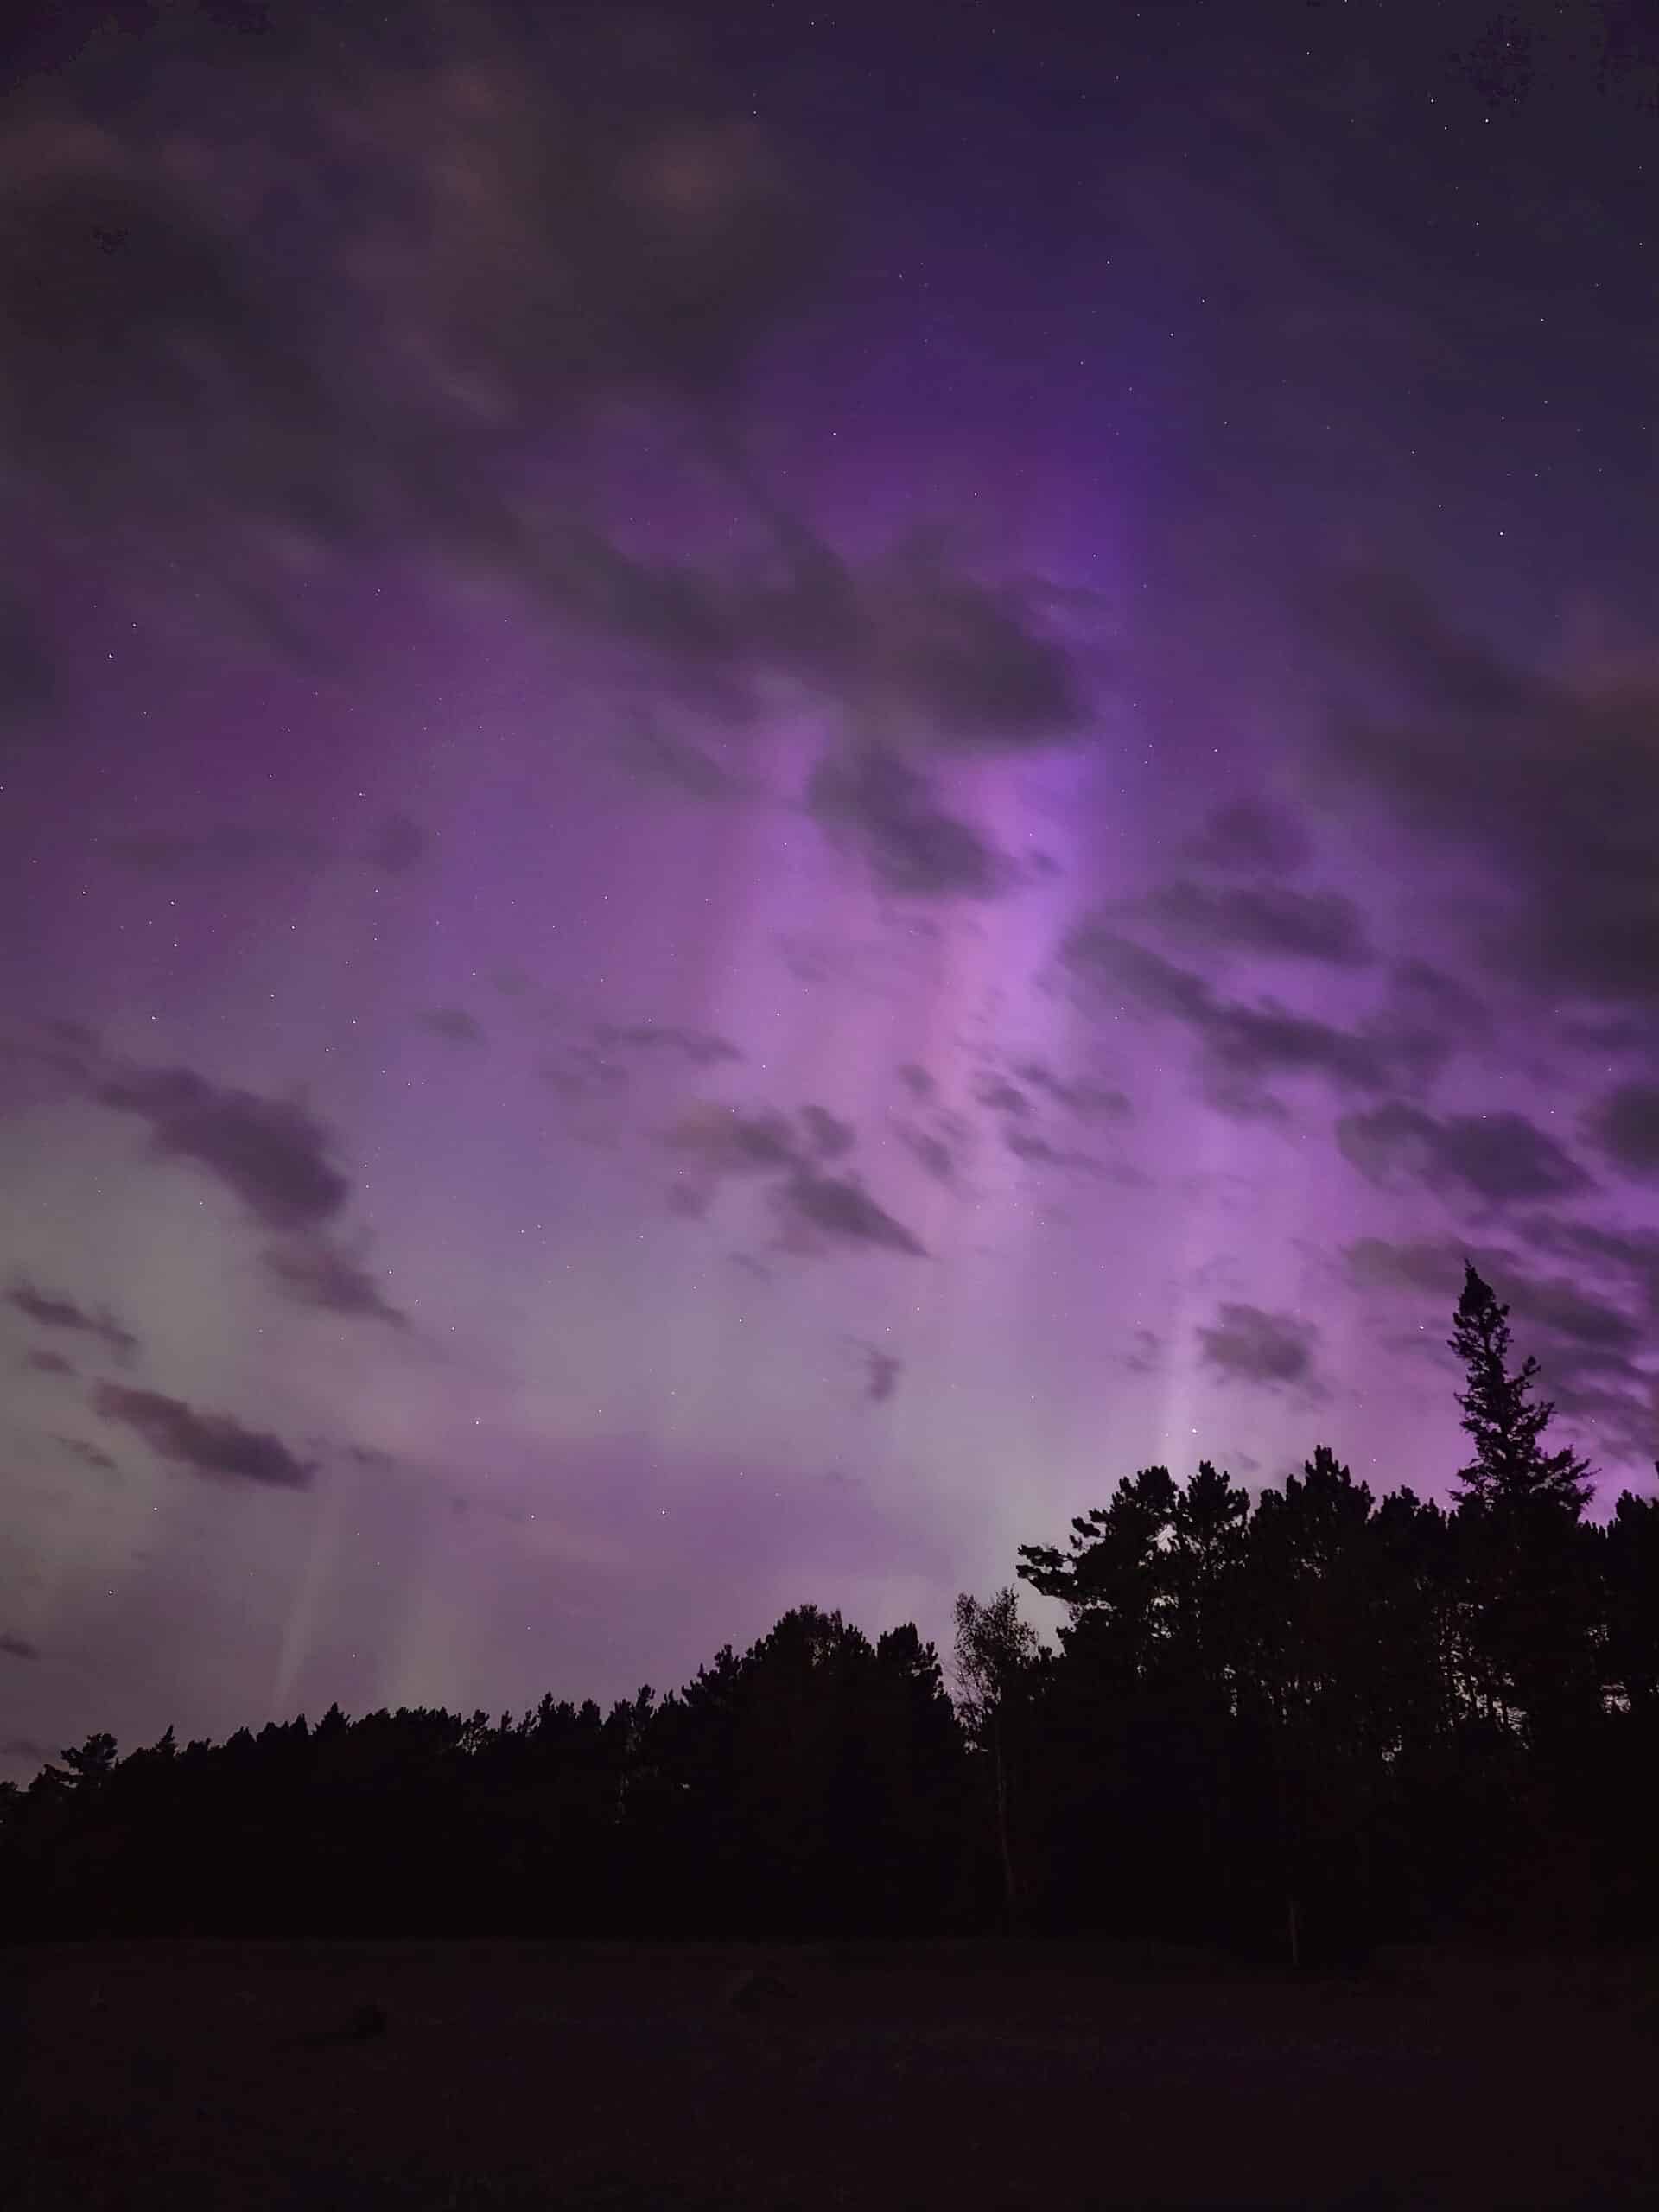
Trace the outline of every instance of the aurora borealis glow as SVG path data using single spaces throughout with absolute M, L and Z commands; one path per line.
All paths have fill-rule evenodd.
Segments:
M 671 1684 L 803 1599 L 942 1637 L 957 1588 L 988 1589 L 1135 1466 L 1208 1459 L 1265 1483 L 1325 1439 L 1372 1484 L 1442 1494 L 1459 1460 L 1446 1317 L 1469 1251 L 1493 1281 L 1606 1490 L 1651 1486 L 1659 1264 L 1659 684 L 1653 606 L 1652 116 L 1568 64 L 1493 106 L 1443 63 L 1487 10 L 1288 5 L 1283 7 L 809 18 L 753 9 L 537 35 L 530 11 L 441 9 L 291 40 L 234 10 L 89 36 L 72 10 L 19 50 L 0 183 L 9 559 L 0 576 L 0 1739 L 16 1777 L 96 1724 L 135 1740 L 340 1704 L 504 1705 Z

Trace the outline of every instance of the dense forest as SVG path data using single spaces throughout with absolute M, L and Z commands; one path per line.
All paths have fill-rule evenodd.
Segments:
M 937 1650 L 907 1624 L 871 1640 L 837 1614 L 803 1605 L 741 1656 L 726 1647 L 678 1694 L 578 1705 L 549 1697 L 520 1719 L 421 1709 L 272 1724 L 220 1744 L 161 1742 L 121 1758 L 111 1736 L 95 1733 L 25 1788 L 0 1789 L 0 1934 L 30 1936 L 481 1934 L 708 1938 L 928 1935 L 1003 1928 L 1211 1943 L 1310 1964 L 1358 1957 L 1376 1942 L 1458 1936 L 1523 1944 L 1641 1941 L 1659 1932 L 1659 1499 L 1624 1493 L 1605 1523 L 1588 1519 L 1589 1469 L 1571 1450 L 1550 1449 L 1535 1361 L 1512 1362 L 1506 1308 L 1471 1267 L 1453 1323 L 1469 1454 L 1448 1509 L 1401 1487 L 1379 1499 L 1324 1446 L 1285 1484 L 1252 1495 L 1206 1462 L 1183 1484 L 1160 1466 L 1129 1476 L 1058 1546 L 1022 1546 L 1017 1576 L 1067 1613 L 1052 1649 L 1020 1616 L 1017 1587 L 957 1603 L 952 1695 Z

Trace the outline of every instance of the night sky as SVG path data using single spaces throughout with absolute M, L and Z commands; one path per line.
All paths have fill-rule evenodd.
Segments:
M 1461 1459 L 1447 1327 L 1466 1252 L 1493 1281 L 1599 1488 L 1652 1491 L 1659 1264 L 1659 628 L 1654 603 L 1659 85 L 1619 10 L 1354 4 L 701 10 L 321 10 L 327 32 L 276 29 L 256 6 L 35 11 L 7 48 L 0 146 L 0 387 L 7 500 L 0 618 L 0 1770 L 18 1779 L 94 1726 L 134 1743 L 327 1707 L 486 1706 L 668 1687 L 805 1599 L 944 1639 L 957 1590 L 988 1592 L 1136 1466 L 1212 1459 L 1259 1486 L 1327 1440 L 1373 1488 L 1446 1497 Z

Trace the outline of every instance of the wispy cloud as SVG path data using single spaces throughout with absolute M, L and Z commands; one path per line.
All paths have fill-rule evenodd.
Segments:
M 887 1211 L 855 1179 L 824 1175 L 803 1164 L 779 1188 L 777 1200 L 787 1237 L 804 1232 L 849 1246 L 863 1246 L 925 1257 L 925 1248 L 915 1234 Z
M 1440 1117 L 1406 1101 L 1391 1100 L 1372 1110 L 1344 1117 L 1338 1125 L 1338 1141 L 1344 1154 L 1367 1179 L 1384 1188 L 1414 1185 L 1472 1194 L 1494 1205 L 1572 1195 L 1589 1188 L 1590 1178 L 1555 1138 L 1520 1113 L 1510 1110 Z
M 1332 891 L 1306 891 L 1280 883 L 1219 885 L 1178 879 L 1153 891 L 1137 909 L 1170 938 L 1229 953 L 1243 953 L 1350 968 L 1364 967 L 1375 958 L 1362 912 L 1351 899 Z
M 352 1257 L 322 1233 L 314 1232 L 280 1240 L 267 1248 L 261 1258 L 267 1278 L 294 1304 L 340 1315 L 372 1318 L 400 1331 L 410 1327 L 409 1317 L 387 1299 L 378 1281 L 360 1260 Z
M 1439 1060 L 1440 1047 L 1421 1027 L 1379 1018 L 1363 1029 L 1346 1029 L 1316 1016 L 1298 1014 L 1268 998 L 1251 1002 L 1223 997 L 1205 977 L 1124 937 L 1106 924 L 1096 920 L 1073 929 L 1060 950 L 1060 963 L 1099 1007 L 1128 1005 L 1185 1026 L 1198 1041 L 1206 1092 L 1217 1106 L 1245 1115 L 1280 1110 L 1264 1087 L 1272 1080 L 1316 1076 L 1344 1090 L 1377 1093 L 1403 1085 Z
M 36 1326 L 88 1336 L 102 1344 L 111 1356 L 123 1362 L 130 1360 L 138 1350 L 138 1339 L 118 1322 L 105 1307 L 92 1312 L 64 1294 L 46 1292 L 26 1281 L 15 1285 L 4 1294 L 5 1301 Z
M 158 1457 L 202 1475 L 278 1488 L 302 1489 L 309 1486 L 315 1465 L 303 1462 L 273 1433 L 251 1430 L 229 1414 L 200 1412 L 184 1402 L 152 1391 L 104 1383 L 94 1392 L 93 1405 L 104 1419 L 132 1429 Z
M 79 1371 L 73 1362 L 54 1350 L 35 1348 L 29 1351 L 24 1355 L 23 1366 L 30 1371 L 47 1375 L 73 1376 Z
M 1659 1178 L 1659 1085 L 1643 1082 L 1629 1082 L 1616 1086 L 1597 1102 L 1587 1118 L 1587 1133 L 1615 1167 L 1633 1177 L 1647 1179 Z
M 905 1366 L 902 1357 L 875 1344 L 855 1340 L 855 1348 L 863 1364 L 865 1371 L 865 1399 L 871 1403 L 880 1404 L 888 1402 L 896 1393 Z
M 714 1033 L 682 1025 L 642 1022 L 626 1025 L 601 1024 L 595 1029 L 595 1041 L 602 1046 L 680 1058 L 690 1065 L 701 1068 L 741 1061 L 744 1055 L 734 1043 Z
M 264 1226 L 279 1231 L 310 1228 L 342 1211 L 350 1192 L 349 1180 L 334 1163 L 331 1135 L 307 1108 L 293 1101 L 273 1099 L 238 1088 L 219 1085 L 186 1068 L 126 1068 L 107 1075 L 95 1088 L 101 1103 L 146 1122 L 157 1156 L 186 1160 L 205 1169 Z
M 1292 1314 L 1269 1312 L 1244 1302 L 1223 1302 L 1215 1324 L 1199 1326 L 1198 1332 L 1204 1363 L 1226 1378 L 1271 1388 L 1311 1384 L 1319 1333 L 1314 1325 Z
M 420 1018 L 422 1026 L 430 1033 L 456 1046 L 481 1045 L 485 1040 L 485 1033 L 481 1025 L 474 1015 L 461 1007 L 450 1005 L 427 1011 Z

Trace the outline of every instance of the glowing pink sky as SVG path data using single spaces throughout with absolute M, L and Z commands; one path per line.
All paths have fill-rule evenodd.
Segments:
M 1652 1481 L 1651 1325 L 1659 1300 L 1659 942 L 1649 873 L 1659 820 L 1659 667 L 1649 645 L 1652 336 L 1624 320 L 1651 122 L 1568 77 L 1496 112 L 1442 71 L 1449 13 L 1295 10 L 1278 47 L 1173 8 L 1109 51 L 1058 16 L 930 57 L 854 17 L 811 48 L 733 17 L 697 74 L 587 39 L 537 76 L 518 35 L 436 30 L 428 53 L 213 47 L 214 107 L 182 48 L 155 72 L 113 49 L 24 86 L 1 188 L 23 316 L 0 362 L 21 484 L 7 593 L 0 851 L 0 1355 L 10 1374 L 0 1421 L 0 1732 L 11 1771 L 86 1732 L 215 1733 L 274 1713 L 663 1688 L 804 1599 L 942 1637 L 957 1588 L 988 1589 L 1135 1465 L 1211 1458 L 1262 1484 L 1327 1440 L 1374 1486 L 1443 1493 L 1459 1460 L 1445 1323 L 1466 1250 L 1490 1273 L 1608 1491 Z M 306 133 L 369 152 L 368 182 L 305 162 Z M 228 308 L 200 273 L 211 245 L 259 312 Z

